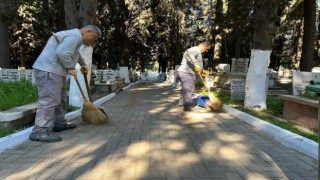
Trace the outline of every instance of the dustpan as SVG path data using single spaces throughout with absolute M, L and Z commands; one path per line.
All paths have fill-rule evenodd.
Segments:
M 198 96 L 197 99 L 197 105 L 204 108 L 208 108 L 207 101 L 211 102 L 210 101 L 210 100 L 209 96 Z

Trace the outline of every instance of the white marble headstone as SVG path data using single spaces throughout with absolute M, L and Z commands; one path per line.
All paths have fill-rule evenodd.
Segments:
M 293 78 L 292 82 L 293 88 L 293 95 L 297 95 L 302 94 L 305 92 L 305 89 L 307 85 L 310 85 L 310 81 L 313 80 L 320 80 L 320 71 L 319 73 L 313 72 L 302 72 L 296 71 L 294 72 L 293 73 Z

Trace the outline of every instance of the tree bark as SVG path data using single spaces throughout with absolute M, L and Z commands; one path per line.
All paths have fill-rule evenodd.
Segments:
M 266 110 L 267 84 L 267 70 L 271 52 L 272 46 L 272 41 L 274 30 L 275 23 L 275 19 L 277 14 L 278 1 L 261 0 L 259 1 L 255 1 L 254 12 L 254 32 L 253 47 L 251 51 L 251 55 L 250 64 L 246 78 L 245 101 L 245 107 L 250 109 L 261 110 Z
M 1 53 L 0 60 L 0 68 L 9 68 L 11 67 L 10 58 L 9 41 L 9 32 L 6 18 L 4 14 L 0 13 L 0 49 L 0 55 Z
M 315 33 L 316 13 L 316 1 L 314 0 L 308 0 L 310 1 L 305 0 L 304 3 L 304 31 L 303 40 L 302 51 L 300 67 L 300 71 L 306 71 L 310 72 L 314 66 L 314 60 L 313 62 L 314 56 L 314 49 Z
M 65 18 L 66 25 L 67 29 L 76 28 L 80 28 L 82 24 L 81 24 L 79 16 L 78 7 L 76 1 L 77 0 L 64 0 Z
M 220 20 L 222 19 L 223 3 L 223 1 L 221 0 L 217 0 L 216 5 L 216 12 L 215 25 L 214 29 L 215 39 L 214 51 L 213 66 L 213 70 L 217 71 L 217 67 L 221 58 L 221 51 L 222 43 L 221 28 L 221 24 Z

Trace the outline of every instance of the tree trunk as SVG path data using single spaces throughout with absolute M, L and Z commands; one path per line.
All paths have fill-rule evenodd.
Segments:
M 235 44 L 235 57 L 236 59 L 240 58 L 241 54 L 242 37 L 241 32 L 240 33 L 238 30 L 236 39 Z
M 278 8 L 278 1 L 261 0 L 259 1 L 255 1 L 254 12 L 254 33 L 253 46 L 251 52 L 251 57 L 250 64 L 246 78 L 245 105 L 246 108 L 258 110 L 266 110 L 267 84 L 267 70 L 271 52 L 272 46 L 272 39 L 274 31 L 274 26 Z
M 0 15 L 0 51 L 0 55 L 1 53 L 0 60 L 0 68 L 9 68 L 11 67 L 10 58 L 9 41 L 9 32 L 7 24 L 5 15 L 1 14 Z
M 317 46 L 317 57 L 316 61 L 315 66 L 319 67 L 320 65 L 320 34 L 318 33 L 317 34 L 317 38 L 316 42 Z M 319 23 L 317 28 L 316 26 L 318 32 L 320 31 L 320 25 Z M 318 18 L 320 18 L 320 12 L 318 9 Z
M 300 20 L 296 20 L 295 25 L 295 31 L 294 31 L 292 36 L 293 36 L 292 44 L 293 48 L 291 56 L 291 68 L 295 70 L 298 70 L 300 66 L 301 52 L 302 46 L 302 42 L 301 38 L 303 35 L 303 19 L 298 19 Z
M 67 29 L 76 28 L 80 28 L 81 24 L 82 25 L 79 18 L 78 6 L 77 5 L 76 0 L 64 0 L 65 18 L 66 25 Z
M 81 16 L 82 20 L 82 25 L 95 24 L 96 24 L 97 18 L 96 12 L 97 8 L 98 2 L 97 0 L 81 0 L 80 5 L 79 12 Z
M 300 71 L 311 71 L 314 65 L 313 61 L 314 57 L 314 49 L 315 33 L 316 13 L 316 2 L 315 0 L 311 0 L 309 1 L 305 0 L 304 3 L 304 31 L 303 40 L 302 51 L 300 67 Z
M 182 55 L 184 51 L 183 48 L 183 44 L 186 42 L 183 42 L 185 38 L 185 28 L 186 24 L 185 19 L 186 15 L 184 11 L 185 9 L 185 1 L 183 0 L 179 2 L 178 20 L 178 32 L 177 36 L 178 36 L 176 43 L 175 50 L 175 64 L 179 64 L 181 63 Z
M 213 66 L 213 70 L 217 71 L 217 67 L 221 58 L 221 52 L 222 42 L 221 29 L 220 25 L 221 26 L 220 20 L 222 19 L 223 3 L 223 1 L 221 0 L 217 0 L 216 5 L 216 12 L 215 25 L 214 29 L 215 39 L 214 51 Z

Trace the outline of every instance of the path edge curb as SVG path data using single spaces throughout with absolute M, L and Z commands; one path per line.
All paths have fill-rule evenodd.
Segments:
M 290 147 L 316 160 L 318 159 L 318 143 L 314 141 L 286 130 L 267 122 L 253 116 L 245 113 L 234 108 L 230 107 L 226 105 L 223 105 L 222 110 L 227 113 L 248 124 L 249 124 L 265 133 L 274 138 L 278 141 L 286 146 Z

